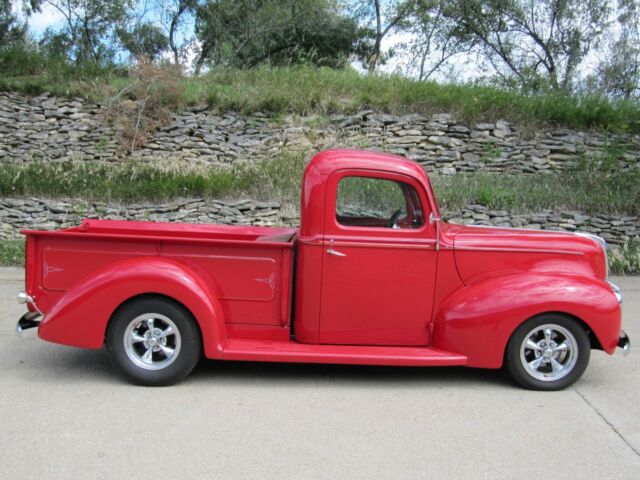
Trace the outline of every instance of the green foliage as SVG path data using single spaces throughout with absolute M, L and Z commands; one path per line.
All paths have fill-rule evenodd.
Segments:
M 112 63 L 116 53 L 117 31 L 125 28 L 132 14 L 133 0 L 112 0 L 108 1 L 94 0 L 48 0 L 46 3 L 62 14 L 64 21 L 64 27 L 60 30 L 47 29 L 43 38 L 42 42 L 45 49 L 64 56 L 78 64 L 93 63 L 101 65 L 107 65 Z
M 25 249 L 25 244 L 24 240 L 4 240 L 0 239 L 0 266 L 20 266 L 24 265 Z
M 574 82 L 579 67 L 590 51 L 597 43 L 608 26 L 612 8 L 608 0 L 457 0 L 441 2 L 419 2 L 423 9 L 431 10 L 443 6 L 442 15 L 453 23 L 447 39 L 456 38 L 465 42 L 470 48 L 482 54 L 495 71 L 495 78 L 503 84 L 516 84 L 524 91 L 542 92 L 547 91 L 570 93 L 574 90 Z
M 611 247 L 608 253 L 610 270 L 613 275 L 636 275 L 640 274 L 640 243 L 636 241 L 631 241 L 625 245 L 618 247 Z
M 18 18 L 15 14 L 12 8 L 12 0 L 0 0 L 0 46 L 14 45 L 23 42 L 25 38 L 26 29 L 26 25 L 20 22 Z
M 263 200 L 275 200 L 291 205 L 298 204 L 303 170 L 310 155 L 306 152 L 281 154 L 271 159 L 253 163 L 241 163 L 228 168 L 214 167 L 186 170 L 178 168 L 162 168 L 131 162 L 118 164 L 88 163 L 77 164 L 66 162 L 57 164 L 31 163 L 20 165 L 0 163 L 0 196 L 27 196 L 78 197 L 88 200 L 120 201 L 165 200 L 178 197 L 194 197 L 213 198 L 249 195 Z M 493 209 L 504 209 L 515 213 L 541 210 L 548 208 L 556 210 L 582 210 L 589 214 L 640 214 L 640 170 L 632 170 L 616 173 L 599 173 L 591 171 L 572 171 L 541 175 L 515 176 L 490 173 L 435 175 L 431 177 L 438 201 L 443 211 L 454 211 L 468 204 L 480 204 Z
M 127 70 L 111 66 L 105 66 L 90 62 L 78 65 L 72 63 L 65 57 L 51 55 L 43 49 L 22 44 L 11 47 L 0 49 L 0 71 L 4 73 L 0 78 L 0 90 L 16 91 L 28 94 L 37 94 L 48 92 L 61 96 L 82 97 L 92 101 L 103 100 L 114 93 L 115 89 L 127 81 Z
M 382 41 L 387 37 L 407 31 L 416 20 L 410 16 L 416 11 L 418 5 L 423 5 L 423 3 L 415 0 L 389 0 L 385 1 L 373 0 L 345 0 L 346 7 L 362 26 L 360 30 L 360 36 L 356 53 L 365 68 L 371 72 L 375 71 L 378 65 L 383 64 L 396 53 L 394 47 L 384 52 L 382 48 Z
M 125 49 L 135 57 L 146 57 L 152 60 L 156 59 L 168 46 L 168 40 L 160 27 L 147 23 L 135 25 L 131 30 L 120 26 L 116 31 L 117 36 Z
M 183 78 L 184 103 L 190 105 L 208 103 L 221 111 L 288 113 L 300 114 L 354 112 L 365 108 L 394 113 L 434 113 L 449 112 L 465 122 L 492 121 L 502 118 L 533 128 L 543 124 L 580 129 L 598 128 L 616 132 L 640 132 L 640 107 L 637 102 L 596 97 L 566 96 L 560 94 L 524 95 L 507 90 L 485 86 L 421 82 L 395 75 L 362 75 L 350 68 L 338 69 L 318 68 L 306 64 L 287 67 L 260 67 L 253 69 L 216 69 L 200 77 Z M 80 96 L 96 101 L 109 99 L 135 80 L 128 77 L 126 70 L 92 64 L 77 66 L 24 49 L 0 50 L 0 70 L 7 73 L 0 78 L 0 90 L 13 90 L 28 93 L 40 93 L 45 91 L 64 96 Z
M 354 51 L 358 38 L 358 29 L 354 21 L 340 14 L 333 1 L 326 0 L 219 0 L 206 2 L 196 9 L 196 35 L 203 44 L 196 65 L 196 74 L 205 63 L 212 66 L 251 68 L 263 63 L 274 65 L 284 65 L 304 63 L 334 67 L 344 65 Z
M 632 170 L 613 173 L 606 173 L 590 171 L 572 171 L 541 175 L 515 176 L 491 173 L 458 174 L 450 176 L 432 176 L 431 178 L 439 204 L 444 211 L 454 211 L 468 204 L 480 204 L 493 209 L 508 210 L 513 213 L 536 211 L 548 208 L 555 210 L 582 210 L 589 214 L 625 214 L 636 215 L 640 214 L 640 170 Z
M 246 112 L 265 111 L 276 113 L 322 113 L 353 112 L 365 108 L 394 113 L 431 113 L 450 112 L 467 122 L 492 121 L 503 118 L 531 127 L 541 124 L 560 125 L 577 129 L 600 128 L 616 131 L 640 132 L 640 106 L 636 103 L 622 100 L 610 101 L 601 97 L 571 97 L 558 94 L 538 95 L 523 95 L 507 90 L 483 86 L 421 82 L 395 75 L 364 76 L 349 68 L 341 69 L 317 68 L 304 65 L 284 68 L 263 67 L 249 70 L 217 69 L 202 77 L 188 80 L 186 97 L 189 103 L 196 104 L 205 100 L 222 111 L 231 110 Z
M 229 168 L 216 167 L 199 170 L 185 171 L 181 169 L 162 169 L 149 165 L 131 162 L 118 164 L 64 162 L 55 164 L 33 162 L 21 165 L 0 163 L 0 196 L 20 196 L 40 195 L 54 197 L 78 197 L 88 200 L 122 201 L 165 200 L 180 197 L 198 197 L 215 198 L 248 195 L 261 199 L 273 199 L 275 194 L 282 201 L 297 201 L 300 189 L 300 182 L 306 159 L 305 155 L 283 154 L 269 161 L 239 164 Z

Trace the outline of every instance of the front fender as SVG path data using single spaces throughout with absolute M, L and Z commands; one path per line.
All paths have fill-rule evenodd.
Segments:
M 434 319 L 433 346 L 467 355 L 469 366 L 489 368 L 498 368 L 502 365 L 504 353 L 508 340 L 519 325 L 528 319 L 542 313 L 552 312 L 569 314 L 582 320 L 594 334 L 605 351 L 610 354 L 614 351 L 618 342 L 621 323 L 620 307 L 610 286 L 604 281 L 592 277 L 564 274 L 532 274 L 528 273 L 499 277 L 462 287 L 447 298 L 437 310 Z
M 126 300 L 141 294 L 160 294 L 171 298 L 184 305 L 193 315 L 198 323 L 202 333 L 205 355 L 209 358 L 221 358 L 223 342 L 226 336 L 223 311 L 210 285 L 206 282 L 190 268 L 173 260 L 143 257 L 118 262 L 100 270 L 83 279 L 69 289 L 44 317 L 39 328 L 39 336 L 47 341 L 86 348 L 102 348 L 108 322 L 115 310 Z

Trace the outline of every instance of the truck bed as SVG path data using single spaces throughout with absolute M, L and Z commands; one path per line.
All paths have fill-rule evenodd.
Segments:
M 39 295 L 38 304 L 44 310 L 50 309 L 62 295 L 84 279 L 117 262 L 136 257 L 163 257 L 187 266 L 204 278 L 218 294 L 231 333 L 253 328 L 272 328 L 276 330 L 270 337 L 281 339 L 287 338 L 290 320 L 290 301 L 294 243 L 297 230 L 290 228 L 210 225 L 99 220 L 86 220 L 80 226 L 56 231 L 22 231 L 27 237 L 27 257 L 32 265 L 28 266 L 27 286 Z
M 24 234 L 51 235 L 72 235 L 81 232 L 85 238 L 91 235 L 110 236 L 108 237 L 118 236 L 130 239 L 136 238 L 145 239 L 151 238 L 193 241 L 193 240 L 216 241 L 251 242 L 258 241 L 285 244 L 292 242 L 297 230 L 292 228 L 280 227 L 237 226 L 208 224 L 196 224 L 142 221 L 92 220 L 84 220 L 80 226 L 54 231 L 40 231 L 24 230 Z

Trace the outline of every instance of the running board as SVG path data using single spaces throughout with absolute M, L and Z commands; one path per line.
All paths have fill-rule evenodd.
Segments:
M 467 356 L 427 347 L 369 346 L 326 345 L 301 344 L 292 341 L 258 340 L 231 338 L 226 340 L 222 356 L 224 360 L 284 362 L 302 363 L 341 364 L 374 365 L 405 366 L 454 366 L 467 364 Z

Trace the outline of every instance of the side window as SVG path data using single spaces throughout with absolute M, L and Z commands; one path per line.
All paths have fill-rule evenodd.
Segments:
M 417 228 L 423 225 L 424 219 L 418 195 L 413 187 L 405 183 L 384 179 L 368 177 L 349 176 L 341 179 L 338 185 L 336 204 L 336 219 L 339 224 L 346 226 L 389 228 Z

